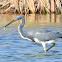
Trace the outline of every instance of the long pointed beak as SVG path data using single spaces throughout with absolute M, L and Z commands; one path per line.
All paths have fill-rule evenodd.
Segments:
M 17 20 L 18 19 L 14 20 L 13 20 L 3 27 L 6 27 L 12 23 L 13 22 Z
M 13 20 L 6 25 L 3 27 L 6 27 L 11 24 L 11 23 L 15 21 L 16 20 Z

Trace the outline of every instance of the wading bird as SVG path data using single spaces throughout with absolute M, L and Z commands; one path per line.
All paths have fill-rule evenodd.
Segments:
M 30 33 L 30 31 L 26 33 L 22 31 L 24 30 L 22 29 L 25 23 L 25 18 L 21 15 L 19 15 L 17 16 L 10 22 L 6 25 L 3 27 L 6 27 L 12 23 L 13 22 L 17 20 L 18 20 L 22 19 L 22 23 L 20 25 L 19 23 L 18 30 L 18 31 L 22 38 L 36 42 L 40 44 L 42 44 L 42 45 L 44 49 L 44 53 L 47 53 L 45 52 L 51 49 L 51 48 L 55 46 L 55 42 L 54 44 L 55 39 L 60 38 L 62 38 L 62 33 L 58 32 L 51 31 L 47 30 L 41 31 L 34 31 Z M 46 50 L 46 44 L 51 44 L 49 43 L 53 44 L 51 47 Z

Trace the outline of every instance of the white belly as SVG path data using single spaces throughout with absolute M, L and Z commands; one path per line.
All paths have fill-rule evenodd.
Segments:
M 44 41 L 40 41 L 36 38 L 34 38 L 34 41 L 40 44 L 44 43 L 47 44 L 54 43 L 54 40 Z

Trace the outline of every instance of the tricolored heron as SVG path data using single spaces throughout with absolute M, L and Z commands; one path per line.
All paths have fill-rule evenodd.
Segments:
M 40 44 L 42 44 L 42 45 L 44 49 L 44 53 L 47 53 L 45 52 L 51 49 L 51 48 L 55 46 L 55 42 L 54 44 L 55 39 L 60 38 L 62 38 L 62 33 L 58 32 L 48 31 L 50 30 L 46 30 L 39 32 L 41 31 L 35 31 L 31 32 L 31 35 L 30 32 L 26 33 L 24 33 L 22 29 L 25 23 L 25 18 L 21 15 L 19 15 L 15 17 L 11 22 L 4 26 L 5 27 L 6 27 L 12 23 L 13 22 L 17 20 L 18 20 L 22 19 L 22 23 L 21 24 L 20 23 L 18 27 L 18 31 L 22 38 L 36 42 Z M 46 50 L 46 44 L 50 44 L 51 43 L 54 45 L 52 46 Z

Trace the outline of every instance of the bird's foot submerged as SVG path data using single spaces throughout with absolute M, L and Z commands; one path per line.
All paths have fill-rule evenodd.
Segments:
M 5 26 L 4 28 L 3 26 L 3 30 L 6 30 Z
M 46 54 L 46 50 L 44 50 L 45 55 Z

